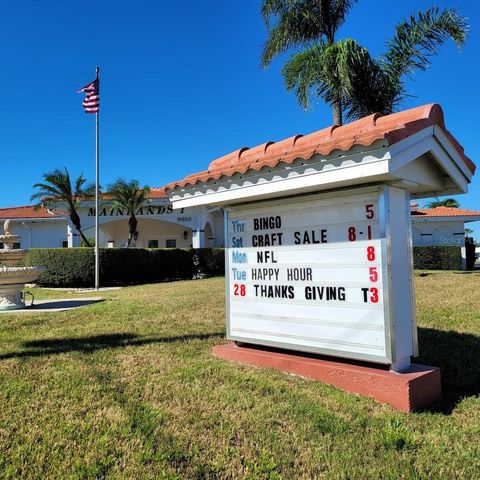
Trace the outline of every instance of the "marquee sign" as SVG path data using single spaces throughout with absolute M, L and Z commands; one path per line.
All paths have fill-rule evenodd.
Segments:
M 227 338 L 239 341 L 385 363 L 394 363 L 397 354 L 394 339 L 397 327 L 390 299 L 391 290 L 389 252 L 387 247 L 391 234 L 388 223 L 391 199 L 384 186 L 371 189 L 352 190 L 341 193 L 307 196 L 229 208 L 226 214 L 227 250 Z M 406 301 L 405 306 L 410 330 L 413 322 L 412 302 Z M 415 341 L 410 338 L 409 351 L 413 354 Z M 403 295 L 411 299 L 411 291 L 404 291 Z

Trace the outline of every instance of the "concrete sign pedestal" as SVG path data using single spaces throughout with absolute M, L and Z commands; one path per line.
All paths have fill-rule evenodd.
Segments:
M 411 358 L 418 355 L 413 279 L 410 199 L 435 195 L 465 192 L 475 167 L 445 127 L 442 111 L 438 105 L 430 105 L 386 116 L 374 115 L 341 127 L 333 127 L 305 136 L 296 136 L 277 143 L 270 142 L 251 149 L 244 148 L 211 163 L 208 170 L 168 186 L 174 209 L 204 204 L 223 208 L 225 221 L 226 259 L 227 337 L 248 347 L 215 347 L 214 355 L 252 365 L 269 367 L 323 381 L 371 397 L 405 411 L 422 408 L 440 398 L 440 374 L 439 369 L 411 364 Z M 313 358 L 310 354 L 321 354 L 322 358 Z
M 411 364 L 408 369 L 400 373 L 389 370 L 383 370 L 376 367 L 337 361 L 313 356 L 293 354 L 286 351 L 235 345 L 232 343 L 224 345 L 220 345 L 213 348 L 213 354 L 219 358 L 261 368 L 268 368 L 323 382 L 350 392 L 357 393 L 374 399 L 381 403 L 386 403 L 399 410 L 407 412 L 420 410 L 440 400 L 441 396 L 441 380 L 439 368 L 415 364 Z

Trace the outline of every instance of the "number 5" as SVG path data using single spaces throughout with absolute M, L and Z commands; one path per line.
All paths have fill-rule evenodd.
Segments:
M 368 204 L 365 206 L 366 212 L 366 218 L 369 219 L 373 219 L 374 217 L 374 205 L 372 204 Z
M 378 275 L 377 268 L 375 267 L 370 267 L 369 270 L 369 278 L 371 282 L 377 282 L 378 280 Z

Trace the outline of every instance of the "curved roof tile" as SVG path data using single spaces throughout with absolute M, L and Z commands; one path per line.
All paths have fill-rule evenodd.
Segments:
M 368 147 L 376 141 L 384 139 L 390 146 L 429 126 L 438 125 L 446 134 L 470 170 L 475 172 L 475 165 L 464 153 L 463 148 L 445 128 L 443 112 L 439 104 L 430 104 L 388 115 L 376 113 L 342 126 L 331 126 L 307 135 L 296 135 L 277 142 L 267 142 L 252 148 L 244 147 L 211 162 L 207 170 L 188 176 L 180 181 L 171 183 L 165 186 L 166 191 L 189 184 L 194 185 L 200 182 L 217 181 L 221 176 L 230 177 L 236 173 L 243 174 L 249 170 L 258 171 L 266 167 L 273 168 L 281 162 L 289 164 L 300 158 L 308 161 L 314 154 L 329 155 L 335 150 L 346 152 L 356 145 Z
M 411 211 L 412 216 L 419 217 L 453 217 L 476 216 L 480 216 L 480 211 L 476 211 L 452 207 L 438 206 L 439 207 L 423 209 L 416 208 Z
M 43 207 L 36 209 L 32 204 L 27 206 L 22 206 L 6 208 L 0 208 L 0 219 L 4 220 L 8 219 L 29 218 L 45 219 L 46 218 L 63 218 L 65 214 L 50 211 Z

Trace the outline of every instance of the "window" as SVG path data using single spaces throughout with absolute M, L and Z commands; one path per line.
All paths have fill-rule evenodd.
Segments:
M 64 240 L 62 243 L 62 248 L 68 248 L 68 241 Z
M 0 244 L 0 249 L 4 249 L 4 245 L 1 241 Z
M 176 243 L 176 239 L 167 239 L 166 242 L 166 248 L 176 248 L 177 244 Z
M 15 242 L 14 244 L 13 242 L 13 247 L 11 248 L 16 249 L 21 249 L 21 244 L 19 242 Z
M 158 239 L 153 239 L 155 240 L 149 240 L 148 243 L 148 248 L 158 248 L 159 244 Z

